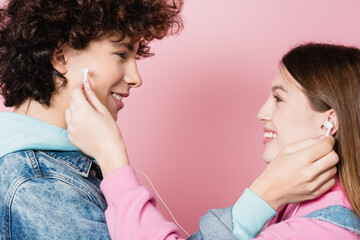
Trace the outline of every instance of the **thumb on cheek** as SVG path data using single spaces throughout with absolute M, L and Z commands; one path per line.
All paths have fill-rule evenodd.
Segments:
M 93 90 L 92 85 L 90 79 L 87 79 L 86 84 L 85 82 L 84 92 L 87 99 L 90 104 L 99 112 L 103 112 L 103 110 L 105 107 L 100 101 Z
M 86 79 L 84 83 L 85 87 L 85 88 L 93 90 L 92 89 L 92 85 L 90 79 Z

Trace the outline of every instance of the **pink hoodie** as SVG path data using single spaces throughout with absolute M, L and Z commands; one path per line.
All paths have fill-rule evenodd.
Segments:
M 154 195 L 145 187 L 140 186 L 138 180 L 132 167 L 127 166 L 115 170 L 104 178 L 100 186 L 108 204 L 108 208 L 105 212 L 105 215 L 111 239 L 116 240 L 141 240 L 145 239 L 154 240 L 165 240 L 181 239 L 179 230 L 175 223 L 168 222 L 156 208 Z
M 340 205 L 352 209 L 350 204 L 343 192 L 338 178 L 336 178 L 336 184 L 331 190 L 319 198 L 313 200 L 300 203 L 298 208 L 296 211 L 297 204 L 291 204 L 283 206 L 277 211 L 277 215 L 270 221 L 256 239 L 265 239 L 269 240 L 272 239 L 281 240 L 285 239 L 300 240 L 317 240 L 324 239 L 329 240 L 360 239 L 360 237 L 354 233 L 330 223 L 318 220 L 301 217 L 310 213 L 332 205 Z
M 111 173 L 105 178 L 101 184 L 101 188 L 108 203 L 108 208 L 105 214 L 110 235 L 113 240 L 141 240 L 139 239 L 164 240 L 182 239 L 179 233 L 179 230 L 175 224 L 166 220 L 156 208 L 154 195 L 145 187 L 140 186 L 137 179 L 133 168 L 129 167 L 124 167 L 116 170 Z M 292 216 L 296 208 L 297 204 L 292 204 L 284 206 L 278 210 L 277 214 L 268 224 L 256 239 L 277 240 L 286 239 L 313 240 L 325 239 L 329 240 L 336 239 L 358 239 L 356 234 L 344 229 L 323 221 L 300 217 L 317 210 L 332 205 L 340 205 L 351 208 L 349 203 L 343 193 L 338 181 L 333 189 L 316 200 L 301 203 L 294 216 Z M 254 238 L 249 235 L 249 239 Z

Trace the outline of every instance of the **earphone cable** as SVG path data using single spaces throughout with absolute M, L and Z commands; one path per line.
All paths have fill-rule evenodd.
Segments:
M 145 177 L 149 182 L 154 191 L 162 203 L 170 214 L 174 221 L 181 230 L 189 237 L 190 237 L 190 236 L 186 230 L 179 224 L 170 210 L 161 197 L 158 193 L 151 181 L 149 177 L 147 175 L 135 168 L 134 169 Z
M 293 218 L 295 215 L 300 205 L 300 203 L 298 203 L 291 218 Z

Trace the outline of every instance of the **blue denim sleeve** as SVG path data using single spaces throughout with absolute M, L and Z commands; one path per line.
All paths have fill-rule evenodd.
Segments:
M 269 220 L 276 215 L 276 211 L 272 208 L 262 199 L 257 195 L 247 188 L 242 195 L 235 204 L 232 210 L 232 214 L 233 232 L 234 236 L 238 239 L 244 240 L 251 239 L 255 238 Z
M 90 193 L 83 188 L 76 186 L 76 183 L 62 179 L 50 178 L 43 177 L 41 178 L 34 178 L 20 182 L 11 196 L 12 200 L 8 209 L 7 218 L 9 219 L 7 228 L 8 228 L 6 239 L 105 239 L 110 239 L 103 211 L 89 196 Z
M 200 230 L 196 232 L 188 238 L 186 239 L 189 240 L 204 240 L 204 239 L 202 235 Z

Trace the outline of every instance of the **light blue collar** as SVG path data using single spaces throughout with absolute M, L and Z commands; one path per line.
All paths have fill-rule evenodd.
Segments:
M 78 148 L 71 144 L 68 138 L 66 129 L 64 129 L 28 116 L 11 112 L 0 112 L 0 157 L 12 152 L 30 149 L 37 150 L 71 151 L 80 151 Z

